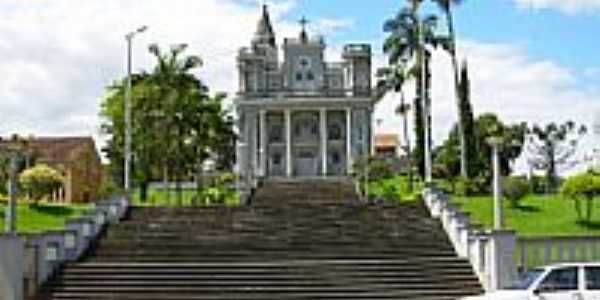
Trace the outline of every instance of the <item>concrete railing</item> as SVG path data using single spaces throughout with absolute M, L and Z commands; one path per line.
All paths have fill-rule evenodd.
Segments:
M 109 200 L 98 202 L 93 210 L 78 218 L 67 220 L 65 230 L 46 231 L 38 234 L 16 235 L 0 235 L 0 300 L 20 300 L 34 295 L 39 287 L 54 276 L 64 263 L 78 261 L 109 224 L 116 224 L 125 217 L 130 204 L 124 197 L 116 197 Z
M 456 251 L 457 255 L 468 260 L 471 264 L 482 285 L 487 292 L 507 287 L 513 283 L 517 275 L 517 271 L 514 256 L 516 244 L 516 233 L 512 231 L 483 230 L 481 226 L 472 223 L 469 214 L 463 212 L 452 203 L 450 197 L 443 192 L 433 189 L 425 189 L 423 194 L 424 201 L 433 218 L 439 219 Z
M 515 254 L 515 258 L 520 271 L 525 271 L 534 267 L 563 262 L 591 262 L 600 260 L 600 237 L 593 237 L 551 237 L 519 238 L 517 241 L 517 250 Z

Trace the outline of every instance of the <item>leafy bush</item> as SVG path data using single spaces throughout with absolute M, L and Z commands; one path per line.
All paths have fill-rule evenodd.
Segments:
M 519 206 L 521 201 L 524 197 L 530 193 L 530 186 L 527 180 L 523 178 L 519 177 L 508 177 L 503 179 L 502 185 L 503 193 L 506 198 L 510 201 L 510 205 L 514 208 Z
M 455 194 L 458 196 L 465 197 L 472 196 L 478 193 L 478 190 L 476 185 L 475 182 L 469 179 L 462 177 L 460 177 L 457 181 L 456 179 L 455 188 Z
M 387 201 L 393 201 L 398 199 L 399 197 L 398 191 L 396 185 L 392 184 L 385 184 L 382 189 L 382 194 L 383 198 Z
M 357 177 L 362 181 L 364 180 L 365 172 L 368 166 L 369 180 L 370 182 L 377 181 L 394 178 L 394 170 L 384 159 L 380 158 L 373 158 L 373 157 L 366 160 L 364 159 L 359 161 L 354 164 L 354 171 Z
M 32 200 L 37 201 L 50 194 L 61 186 L 63 179 L 59 172 L 48 166 L 43 164 L 40 164 L 24 171 L 19 177 L 19 181 L 23 188 L 31 193 Z
M 107 199 L 115 195 L 123 192 L 113 180 L 106 178 L 102 181 L 102 183 L 99 190 L 99 197 L 102 199 Z
M 569 177 L 562 185 L 561 190 L 561 194 L 567 198 L 575 201 L 575 207 L 579 221 L 582 221 L 581 199 L 585 199 L 587 204 L 586 219 L 587 223 L 591 221 L 593 208 L 593 199 L 600 194 L 600 176 L 589 172 L 584 173 Z
M 233 173 L 224 173 L 220 175 L 219 175 L 216 181 L 216 185 L 221 185 L 226 186 L 233 185 L 236 181 L 236 175 Z
M 532 176 L 530 179 L 531 192 L 537 194 L 543 194 L 547 192 L 548 191 L 547 186 L 546 178 L 542 176 Z

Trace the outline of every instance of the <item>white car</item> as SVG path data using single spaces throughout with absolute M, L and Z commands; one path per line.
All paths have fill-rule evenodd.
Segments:
M 489 293 L 484 295 L 461 298 L 463 300 L 573 300 L 600 300 L 600 263 L 568 263 L 553 265 L 541 268 L 537 268 L 527 273 L 519 283 L 510 288 Z

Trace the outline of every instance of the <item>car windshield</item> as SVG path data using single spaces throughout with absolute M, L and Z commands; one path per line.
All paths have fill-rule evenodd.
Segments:
M 545 271 L 542 269 L 534 269 L 530 271 L 521 276 L 513 285 L 509 287 L 509 289 L 514 290 L 525 290 L 529 288 L 540 276 Z

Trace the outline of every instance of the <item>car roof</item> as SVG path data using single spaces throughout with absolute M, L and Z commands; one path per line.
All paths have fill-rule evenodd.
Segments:
M 559 263 L 548 265 L 541 268 L 550 268 L 569 267 L 577 267 L 581 266 L 586 267 L 584 266 L 596 267 L 600 267 L 600 262 L 570 262 L 566 263 Z

